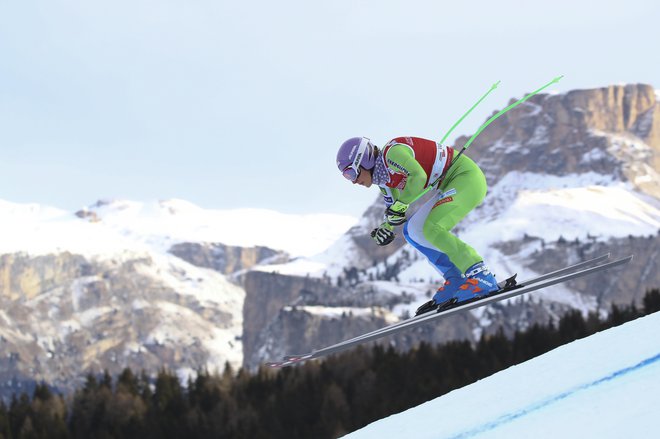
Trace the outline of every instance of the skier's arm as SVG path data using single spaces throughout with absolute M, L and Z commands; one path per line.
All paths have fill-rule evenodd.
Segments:
M 382 197 L 383 195 L 383 200 L 386 206 L 387 207 L 391 206 L 394 202 L 394 200 L 398 198 L 399 192 L 398 190 L 392 188 L 386 187 L 379 187 Z
M 412 202 L 422 191 L 428 179 L 426 173 L 418 161 L 415 159 L 413 151 L 407 146 L 402 144 L 398 144 L 391 147 L 387 153 L 386 160 L 387 166 L 394 169 L 398 172 L 405 173 L 407 176 L 405 187 L 401 190 L 395 200 L 405 204 Z

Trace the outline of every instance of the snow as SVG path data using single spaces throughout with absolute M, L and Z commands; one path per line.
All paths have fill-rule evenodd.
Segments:
M 544 125 L 538 125 L 535 129 L 532 137 L 528 140 L 527 144 L 531 146 L 542 145 L 549 143 L 548 134 L 548 128 Z
M 660 312 L 564 346 L 522 364 L 512 367 L 465 387 L 406 411 L 375 422 L 345 437 L 349 439 L 386 438 L 519 438 L 596 437 L 600 439 L 628 437 L 656 437 L 657 409 L 660 405 L 660 338 L 652 336 L 660 330 Z
M 516 152 L 526 153 L 528 151 L 522 148 L 520 144 L 515 142 L 506 142 L 499 138 L 495 143 L 490 149 L 493 154 L 505 154 L 503 155 L 510 154 Z
M 398 277 L 401 281 L 410 283 L 415 282 L 419 282 L 419 280 L 429 281 L 433 279 L 437 280 L 440 279 L 440 275 L 438 271 L 423 257 L 416 261 L 415 261 L 409 266 L 399 272 Z
M 580 164 L 587 166 L 592 162 L 596 162 L 608 159 L 610 156 L 606 152 L 599 148 L 594 148 L 582 156 L 580 160 Z
M 291 306 L 287 306 L 282 309 L 287 312 L 299 311 L 318 316 L 327 319 L 339 319 L 348 316 L 362 318 L 369 318 L 373 316 L 384 318 L 387 324 L 399 322 L 399 319 L 391 313 L 379 308 L 340 307 L 310 306 L 296 306 L 295 308 Z
M 311 258 L 307 259 L 300 258 L 285 264 L 267 265 L 253 267 L 255 271 L 274 272 L 284 275 L 305 275 L 309 274 L 310 276 L 319 277 L 328 270 L 328 265 L 325 263 L 317 261 Z
M 554 242 L 561 236 L 568 240 L 587 239 L 587 234 L 604 239 L 618 237 L 655 235 L 660 227 L 660 203 L 631 190 L 627 184 L 612 182 L 608 185 L 594 183 L 603 181 L 605 177 L 594 174 L 564 177 L 546 176 L 528 173 L 510 172 L 492 188 L 483 207 L 471 213 L 466 220 L 459 236 L 466 241 L 485 248 L 497 242 L 518 240 L 527 235 Z
M 203 209 L 185 200 L 171 200 L 148 202 L 138 202 L 123 200 L 101 202 L 80 211 L 86 218 L 81 218 L 70 212 L 51 207 L 34 204 L 19 204 L 0 200 L 0 253 L 24 252 L 35 255 L 64 251 L 90 256 L 150 251 L 165 252 L 174 244 L 180 242 L 212 242 L 235 246 L 250 247 L 258 245 L 284 251 L 293 256 L 311 256 L 326 249 L 358 220 L 350 216 L 327 214 L 293 215 L 262 209 L 243 209 L 223 210 Z
M 205 319 L 199 314 L 185 307 L 170 302 L 158 301 L 153 305 L 161 310 L 164 315 L 170 317 L 162 319 L 156 327 L 151 330 L 145 341 L 146 344 L 171 344 L 179 346 L 187 346 L 199 343 L 203 345 L 209 356 L 207 360 L 207 367 L 211 370 L 221 370 L 226 360 L 235 367 L 242 363 L 242 347 L 240 343 L 234 343 L 236 337 L 240 336 L 242 328 L 242 320 L 237 322 L 239 316 L 235 316 L 229 329 L 221 328 Z M 182 318 L 186 321 L 185 327 L 178 325 Z
M 229 282 L 226 277 L 214 270 L 194 266 L 176 257 L 169 255 L 151 254 L 151 264 L 136 264 L 136 272 L 158 280 L 166 287 L 181 294 L 194 296 L 202 305 L 219 304 L 227 306 L 231 309 L 239 309 L 243 306 L 244 294 L 243 289 Z M 218 294 L 221 290 L 222 294 Z

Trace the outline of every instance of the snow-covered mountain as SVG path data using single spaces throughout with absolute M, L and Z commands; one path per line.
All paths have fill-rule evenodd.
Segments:
M 119 373 L 124 367 L 152 371 L 167 367 L 185 376 L 200 368 L 222 369 L 227 362 L 235 368 L 242 366 L 243 310 L 245 291 L 234 275 L 262 262 L 316 253 L 343 233 L 354 222 L 354 218 L 332 215 L 289 215 L 258 209 L 223 211 L 202 209 L 180 199 L 146 203 L 123 201 L 99 202 L 75 213 L 45 206 L 0 201 L 0 340 L 5 355 L 0 356 L 0 383 L 8 392 L 28 381 L 45 381 L 66 390 L 78 385 L 88 371 Z
M 344 437 L 348 439 L 395 438 L 528 438 L 586 437 L 619 439 L 623 437 L 650 438 L 657 436 L 656 412 L 660 404 L 660 339 L 648 335 L 657 333 L 660 328 L 660 312 L 651 315 L 564 346 L 404 412 L 382 419 Z
M 124 200 L 100 201 L 75 213 L 48 206 L 33 204 L 19 204 L 0 200 L 0 253 L 24 252 L 33 255 L 64 251 L 91 256 L 106 256 L 127 251 L 147 251 L 166 252 L 175 244 L 183 242 L 223 243 L 230 246 L 247 247 L 262 246 L 286 252 L 292 257 L 311 256 L 325 249 L 356 222 L 355 217 L 327 214 L 299 215 L 286 214 L 264 209 L 244 209 L 222 210 L 204 209 L 184 200 L 172 199 L 163 201 L 139 202 Z
M 628 303 L 641 298 L 647 288 L 658 286 L 660 278 L 660 99 L 652 86 L 638 84 L 556 94 L 538 95 L 496 121 L 475 140 L 467 154 L 482 167 L 489 183 L 489 192 L 484 202 L 459 224 L 455 232 L 479 251 L 493 272 L 501 279 L 515 273 L 525 278 L 565 266 L 587 257 L 608 253 L 619 255 L 635 253 L 635 262 L 623 270 L 605 273 L 596 280 L 591 278 L 558 286 L 522 299 L 524 306 L 511 308 L 516 301 L 504 306 L 474 311 L 462 322 L 452 322 L 425 335 L 436 341 L 458 336 L 475 339 L 485 330 L 496 330 L 500 325 L 513 329 L 555 317 L 569 307 L 585 312 L 606 310 L 611 303 Z M 308 282 L 304 295 L 292 297 L 297 304 L 295 316 L 284 307 L 291 303 L 271 304 L 270 309 L 282 309 L 270 323 L 263 322 L 252 330 L 262 331 L 261 339 L 269 346 L 268 333 L 286 350 L 308 349 L 355 334 L 338 330 L 338 339 L 317 341 L 310 337 L 304 347 L 280 334 L 288 317 L 298 325 L 305 311 L 310 325 L 319 325 L 318 320 L 330 320 L 331 310 L 319 314 L 319 305 L 346 306 L 352 303 L 346 296 L 353 296 L 356 306 L 369 296 L 372 306 L 384 307 L 394 319 L 410 315 L 437 287 L 442 277 L 400 237 L 391 246 L 376 249 L 367 234 L 382 221 L 383 203 L 377 198 L 357 224 L 322 254 L 285 263 L 255 268 L 267 272 L 276 272 L 286 277 L 316 278 L 320 282 L 338 287 L 330 294 L 309 294 L 316 288 Z M 246 309 L 276 296 L 247 287 Z M 274 359 L 282 352 L 255 346 L 261 354 L 255 355 L 249 342 L 246 357 L 253 367 L 269 352 Z M 468 139 L 462 136 L 454 144 L 459 149 Z M 384 322 L 373 317 L 376 326 Z

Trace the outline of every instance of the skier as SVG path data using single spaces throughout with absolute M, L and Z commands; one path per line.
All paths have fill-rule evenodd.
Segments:
M 344 177 L 355 184 L 370 187 L 373 183 L 380 188 L 386 206 L 384 222 L 370 233 L 379 246 L 389 245 L 395 238 L 394 227 L 404 225 L 404 238 L 428 259 L 445 280 L 432 299 L 417 310 L 417 315 L 436 309 L 440 310 L 468 300 L 484 297 L 498 289 L 496 278 L 487 268 L 478 252 L 450 232 L 452 228 L 484 199 L 487 189 L 486 181 L 483 172 L 471 159 L 461 154 L 453 165 L 454 149 L 431 140 L 415 137 L 397 137 L 386 144 L 381 151 L 366 137 L 354 137 L 344 142 L 339 149 L 337 156 L 337 165 Z M 412 216 L 405 218 L 409 205 L 418 195 L 439 178 L 441 178 L 433 197 Z

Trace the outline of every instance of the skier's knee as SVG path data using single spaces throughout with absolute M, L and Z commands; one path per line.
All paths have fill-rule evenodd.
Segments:
M 440 224 L 430 222 L 426 222 L 423 227 L 423 233 L 425 238 L 430 242 L 435 244 L 442 239 L 442 236 L 449 232 L 448 230 Z

